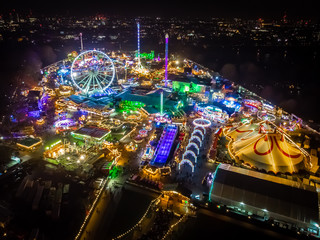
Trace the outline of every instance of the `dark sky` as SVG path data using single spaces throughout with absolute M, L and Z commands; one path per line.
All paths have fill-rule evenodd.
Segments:
M 236 17 L 247 18 L 251 18 L 255 19 L 260 17 L 268 19 L 280 18 L 285 12 L 289 18 L 305 18 L 318 19 L 318 8 L 315 0 L 306 0 L 302 1 L 288 0 L 258 0 L 254 1 L 250 0 L 240 0 L 236 1 L 224 0 L 217 1 L 213 0 L 174 1 L 164 0 L 134 1 L 108 0 L 77 0 L 79 1 L 57 0 L 28 1 L 6 0 L 4 5 L 0 8 L 0 11 L 6 9 L 33 9 L 33 11 L 41 12 L 45 14 L 52 13 L 60 13 L 74 15 L 93 14 L 97 12 L 105 14 L 119 15 L 138 16 L 146 15 L 157 16 L 176 16 L 183 17 L 192 16 L 224 17 L 231 18 Z

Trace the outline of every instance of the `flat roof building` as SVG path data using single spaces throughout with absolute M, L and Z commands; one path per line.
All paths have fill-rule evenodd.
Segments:
M 93 126 L 85 126 L 71 133 L 71 135 L 75 138 L 83 140 L 88 139 L 96 140 L 96 141 L 100 142 L 106 139 L 106 138 L 111 131 L 108 129 L 101 128 Z
M 319 221 L 319 214 L 318 193 L 315 186 L 306 185 L 300 182 L 278 177 L 254 171 L 225 164 L 220 164 L 217 169 L 214 175 L 212 186 L 210 193 L 211 200 L 218 203 L 237 210 L 262 217 L 266 220 L 273 219 L 277 222 L 283 222 L 292 227 L 308 229 L 315 229 L 318 233 L 317 225 Z
M 17 146 L 22 148 L 26 150 L 34 150 L 37 146 L 41 145 L 42 141 L 40 138 L 26 137 L 27 138 L 19 139 L 17 142 Z

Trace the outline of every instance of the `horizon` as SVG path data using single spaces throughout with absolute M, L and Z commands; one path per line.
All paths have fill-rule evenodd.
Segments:
M 131 2 L 128 3 L 124 2 L 119 3 L 113 2 L 99 2 L 94 0 L 83 4 L 75 1 L 61 2 L 63 1 L 56 1 L 49 6 L 38 1 L 23 2 L 15 1 L 7 2 L 2 8 L 2 15 L 13 11 L 20 12 L 31 12 L 38 15 L 68 15 L 77 17 L 86 16 L 90 16 L 100 14 L 112 16 L 135 17 L 143 16 L 166 17 L 172 18 L 173 17 L 181 18 L 185 17 L 190 18 L 230 18 L 257 19 L 261 18 L 266 19 L 280 19 L 285 16 L 289 19 L 310 19 L 318 21 L 319 17 L 315 1 L 310 0 L 304 1 L 303 5 L 287 1 L 276 1 L 272 0 L 262 4 L 258 2 L 249 1 L 225 1 L 208 4 L 203 1 L 197 2 L 197 4 L 192 4 L 187 2 L 177 1 L 168 5 L 160 2 L 145 2 L 147 3 Z

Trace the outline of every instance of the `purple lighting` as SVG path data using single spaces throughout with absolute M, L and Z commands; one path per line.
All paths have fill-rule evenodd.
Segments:
M 166 79 L 165 83 L 166 88 L 167 87 L 168 71 L 168 42 L 169 36 L 167 33 L 165 36 L 166 41 L 165 39 L 166 43 L 165 50 L 165 81 Z
M 56 128 L 60 128 L 65 129 L 72 126 L 76 125 L 76 124 L 72 119 L 68 118 L 60 120 L 57 120 L 54 124 L 54 125 Z
M 177 134 L 178 130 L 177 126 L 175 125 L 167 125 L 164 130 L 156 150 L 155 153 L 155 158 L 151 161 L 151 165 L 162 166 L 166 163 L 170 153 L 171 149 L 172 146 Z

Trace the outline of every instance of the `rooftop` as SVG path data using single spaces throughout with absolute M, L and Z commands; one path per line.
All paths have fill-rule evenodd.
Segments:
M 28 137 L 23 139 L 18 140 L 17 144 L 20 144 L 21 145 L 29 148 L 41 142 L 41 139 L 37 138 Z
M 221 198 L 243 203 L 258 208 L 263 209 L 304 222 L 310 222 L 310 220 L 318 221 L 318 195 L 315 187 L 303 184 L 303 183 L 266 174 L 225 164 L 220 164 L 218 169 L 215 175 L 212 193 L 212 198 L 217 199 Z
M 110 130 L 108 129 L 99 128 L 94 126 L 85 126 L 75 131 L 74 134 L 86 135 L 87 136 L 95 138 L 99 138 L 99 139 L 110 133 Z

